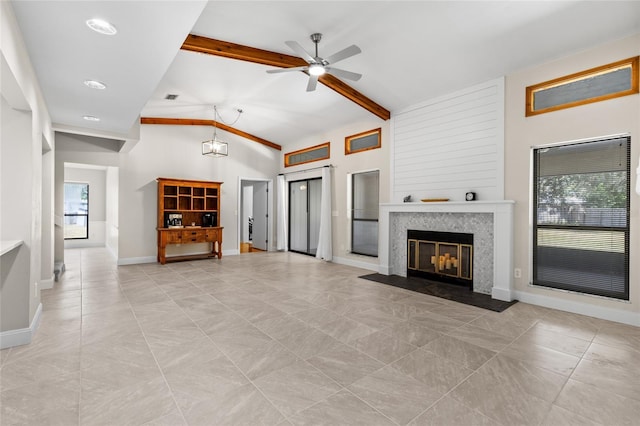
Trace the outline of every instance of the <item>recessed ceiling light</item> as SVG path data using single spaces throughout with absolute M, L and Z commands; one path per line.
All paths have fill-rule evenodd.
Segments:
M 83 118 L 84 120 L 96 122 L 100 121 L 100 118 L 94 116 L 88 115 L 84 115 Z
M 104 20 L 100 19 L 90 19 L 86 21 L 87 26 L 93 30 L 101 34 L 108 35 L 113 35 L 117 33 L 117 29 L 110 23 Z
M 102 90 L 106 89 L 106 85 L 103 83 L 99 81 L 95 80 L 85 80 L 84 83 L 87 87 L 94 89 Z

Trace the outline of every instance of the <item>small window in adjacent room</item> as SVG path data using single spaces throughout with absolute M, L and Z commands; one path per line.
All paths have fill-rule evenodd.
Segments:
M 378 129 L 371 130 L 353 135 L 345 138 L 345 155 L 351 154 L 368 150 L 376 149 L 381 147 L 381 128 L 376 128 Z
M 379 202 L 379 170 L 352 174 L 352 179 L 351 186 L 352 190 L 351 211 L 351 252 L 353 253 L 376 257 L 378 256 L 378 224 Z
M 285 154 L 284 159 L 285 167 L 295 166 L 311 162 L 318 161 L 330 158 L 330 141 L 322 144 Z
M 630 196 L 630 137 L 623 136 L 562 145 L 534 148 L 533 153 L 534 174 L 533 181 L 533 285 L 537 285 L 626 300 L 629 300 L 629 234 Z
M 64 182 L 64 239 L 88 239 L 89 196 L 89 185 L 86 183 Z

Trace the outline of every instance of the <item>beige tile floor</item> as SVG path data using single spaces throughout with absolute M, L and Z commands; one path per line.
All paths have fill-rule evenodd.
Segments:
M 623 425 L 640 424 L 640 328 L 519 303 L 500 314 L 359 279 L 367 271 L 318 261 L 306 256 L 283 253 L 256 253 L 204 261 L 117 267 L 104 249 L 67 250 L 67 271 L 53 289 L 42 292 L 43 320 L 32 344 L 0 351 L 0 424 L 119 425 L 318 425 Z

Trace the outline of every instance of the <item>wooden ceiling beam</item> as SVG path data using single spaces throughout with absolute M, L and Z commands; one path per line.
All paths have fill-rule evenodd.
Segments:
M 232 127 L 218 121 L 203 119 L 179 118 L 142 117 L 139 121 L 143 124 L 170 125 L 184 125 L 207 126 L 214 126 L 220 129 L 258 143 L 280 151 L 282 150 L 281 145 L 269 141 Z
M 299 57 L 255 48 L 224 41 L 217 40 L 195 35 L 189 34 L 180 49 L 223 57 L 283 68 L 289 68 L 307 65 L 306 61 Z M 387 121 L 390 117 L 391 112 L 332 75 L 322 75 L 318 81 L 343 96 L 380 118 Z

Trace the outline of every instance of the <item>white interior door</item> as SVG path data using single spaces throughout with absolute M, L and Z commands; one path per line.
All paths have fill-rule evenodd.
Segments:
M 268 181 L 255 181 L 253 187 L 253 214 L 252 237 L 253 247 L 262 250 L 268 250 Z

